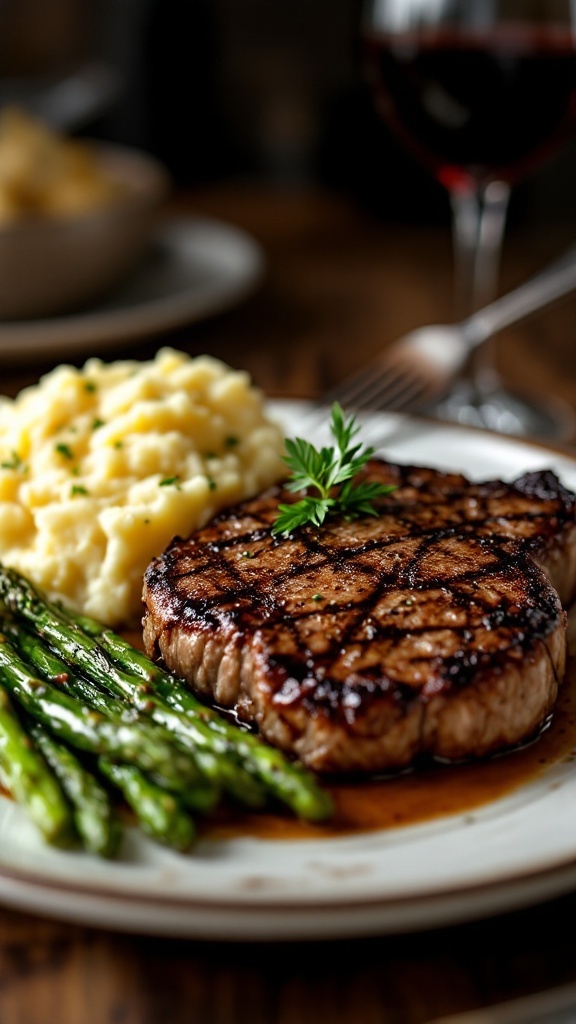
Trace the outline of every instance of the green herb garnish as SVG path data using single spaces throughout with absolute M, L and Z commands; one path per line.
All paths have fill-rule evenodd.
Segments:
M 55 445 L 55 451 L 65 458 L 71 460 L 75 457 L 74 456 L 70 446 L 64 443 L 59 443 Z
M 70 493 L 71 497 L 78 496 L 86 496 L 90 493 L 84 485 L 77 484 L 72 485 Z
M 360 429 L 353 415 L 346 419 L 339 403 L 333 403 L 330 428 L 338 449 L 325 447 L 319 450 L 302 438 L 286 439 L 285 444 L 287 454 L 284 460 L 293 473 L 286 486 L 289 491 L 296 492 L 314 488 L 318 495 L 309 495 L 292 504 L 280 504 L 278 516 L 272 527 L 272 534 L 288 534 L 306 524 L 321 526 L 328 515 L 338 515 L 348 520 L 365 515 L 378 515 L 373 505 L 374 500 L 391 492 L 396 487 L 375 482 L 354 483 L 354 478 L 376 451 L 373 447 L 352 443 Z
M 11 469 L 15 470 L 20 469 L 25 469 L 23 461 L 17 452 L 13 449 L 10 459 L 5 460 L 0 463 L 0 467 L 4 469 Z

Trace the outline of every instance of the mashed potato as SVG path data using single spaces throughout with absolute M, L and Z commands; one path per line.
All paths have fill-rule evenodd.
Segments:
M 207 356 L 196 358 L 165 348 L 150 362 L 89 360 L 82 369 L 61 365 L 13 399 L 0 399 L 0 561 L 21 571 L 50 594 L 112 626 L 132 625 L 140 618 L 142 577 L 147 564 L 176 535 L 188 535 L 225 506 L 256 493 L 283 475 L 281 429 L 266 416 L 263 398 L 247 376 Z
M 107 205 L 118 197 L 120 187 L 100 166 L 95 151 L 89 142 L 71 139 L 61 135 L 17 108 L 5 108 L 0 115 L 0 224 L 31 215 L 72 215 Z

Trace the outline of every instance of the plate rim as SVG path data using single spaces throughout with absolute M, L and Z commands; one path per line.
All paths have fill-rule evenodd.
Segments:
M 310 916 L 326 914 L 331 923 L 327 938 L 338 921 L 336 938 L 432 927 L 455 920 L 469 920 L 534 904 L 538 899 L 556 897 L 576 888 L 576 842 L 556 857 L 541 853 L 538 867 L 504 868 L 491 878 L 486 875 L 478 881 L 443 887 L 436 882 L 428 891 L 402 892 L 395 896 L 377 890 L 363 895 L 330 892 L 319 895 L 304 894 L 300 899 L 291 888 L 283 895 L 251 894 L 246 890 L 203 897 L 196 893 L 144 891 L 145 879 L 140 889 L 120 891 L 121 879 L 108 887 L 102 879 L 94 881 L 39 874 L 34 869 L 3 864 L 0 851 L 0 902 L 11 901 L 5 890 L 12 883 L 24 890 L 19 905 L 29 910 L 35 892 L 51 914 L 71 920 L 81 913 L 86 923 L 120 930 L 143 929 L 153 934 L 177 934 L 197 938 L 211 938 L 221 931 L 223 918 L 228 915 L 231 939 L 309 938 Z M 491 442 L 503 442 L 520 451 L 557 456 L 576 475 L 576 456 L 563 446 L 490 433 Z M 266 403 L 272 416 L 297 415 L 303 409 L 316 408 L 315 403 L 299 399 L 269 398 Z M 479 428 L 434 422 L 435 429 L 485 440 L 486 434 Z M 418 418 L 379 413 L 378 423 L 388 422 L 394 427 L 423 423 Z M 112 906 L 107 916 L 87 907 L 80 912 L 74 898 L 81 904 L 99 899 Z M 461 828 L 461 812 L 443 820 Z M 269 921 L 274 915 L 287 918 L 285 933 L 281 920 L 273 927 Z M 147 908 L 151 918 L 146 925 L 141 919 Z M 205 918 L 208 912 L 215 915 L 212 927 Z M 12 893 L 12 903 L 18 905 L 18 893 Z M 324 929 L 319 921 L 316 936 Z M 52 905 L 60 897 L 63 906 Z M 330 838 L 317 841 L 330 844 Z M 316 842 L 305 838 L 302 844 Z
M 155 232 L 152 243 L 159 249 L 163 247 L 185 259 L 184 242 L 193 241 L 198 247 L 195 254 L 201 256 L 201 243 L 216 242 L 227 249 L 228 266 L 217 286 L 203 295 L 192 289 L 137 302 L 133 305 L 106 307 L 106 297 L 81 311 L 55 317 L 0 322 L 0 362 L 8 367 L 22 365 L 23 358 L 49 355 L 53 358 L 81 352 L 93 344 L 103 351 L 119 343 L 124 347 L 145 337 L 197 322 L 230 308 L 254 292 L 265 275 L 266 263 L 265 251 L 259 241 L 242 228 L 221 219 L 197 215 L 167 215 L 162 218 Z M 126 289 L 139 279 L 148 265 L 145 261 L 115 293 L 116 304 Z M 230 271 L 230 256 L 235 260 L 232 274 Z

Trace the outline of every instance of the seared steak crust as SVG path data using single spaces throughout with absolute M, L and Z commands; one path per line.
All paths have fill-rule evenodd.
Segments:
M 565 666 L 565 610 L 576 589 L 576 498 L 549 472 L 530 473 L 510 484 L 495 480 L 474 484 L 461 475 L 372 460 L 367 476 L 397 487 L 378 503 L 378 516 L 302 528 L 286 539 L 270 534 L 279 504 L 298 499 L 279 486 L 222 514 L 187 540 L 176 538 L 148 568 L 143 585 L 145 648 L 203 695 L 257 724 L 263 735 L 320 772 L 378 771 L 408 764 L 424 753 L 451 760 L 484 755 L 528 739 L 549 716 Z

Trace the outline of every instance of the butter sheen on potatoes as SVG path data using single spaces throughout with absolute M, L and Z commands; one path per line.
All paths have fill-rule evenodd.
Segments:
M 176 535 L 187 535 L 226 506 L 259 492 L 283 476 L 281 429 L 267 415 L 263 396 L 245 372 L 237 371 L 206 355 L 195 358 L 166 347 L 148 362 L 126 360 L 107 363 L 92 357 L 81 369 L 62 364 L 12 399 L 0 398 L 0 561 L 19 570 L 54 597 L 114 627 L 135 625 L 141 616 L 142 577 L 147 564 Z

